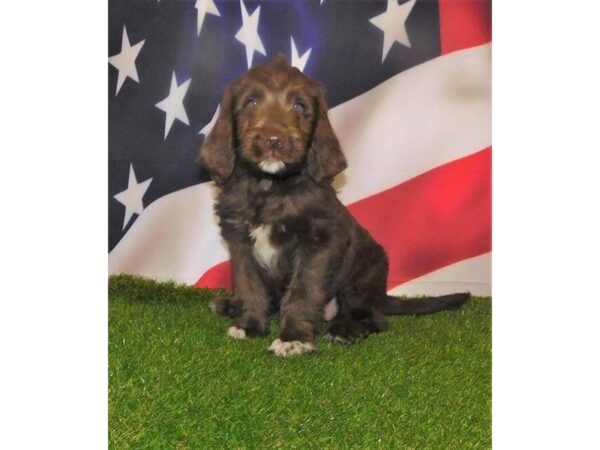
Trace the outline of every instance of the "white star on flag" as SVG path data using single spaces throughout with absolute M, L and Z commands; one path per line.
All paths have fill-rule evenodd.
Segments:
M 189 121 L 183 102 L 185 96 L 191 82 L 191 78 L 184 82 L 178 86 L 177 84 L 175 72 L 173 71 L 169 95 L 164 99 L 155 105 L 158 108 L 166 113 L 164 137 L 165 140 L 175 119 L 179 120 L 189 126 Z
M 196 0 L 195 8 L 197 9 L 197 34 L 199 37 L 201 30 L 206 14 L 211 14 L 220 17 L 220 13 L 215 4 L 213 0 Z
M 211 131 L 218 118 L 220 111 L 220 105 L 218 105 L 209 123 L 208 123 L 200 130 L 199 134 L 203 134 L 206 137 Z
M 384 61 L 394 42 L 398 42 L 410 48 L 411 44 L 407 33 L 405 23 L 416 1 L 412 0 L 402 4 L 398 4 L 396 0 L 387 0 L 386 12 L 370 19 L 369 22 L 376 26 L 384 32 L 383 51 L 382 62 Z
M 251 68 L 254 51 L 266 56 L 266 52 L 262 42 L 258 33 L 258 28 L 260 13 L 260 7 L 259 5 L 250 16 L 242 0 L 240 0 L 240 5 L 242 16 L 243 25 L 242 26 L 235 36 L 235 38 L 243 44 L 246 49 L 247 63 L 248 69 Z
M 125 206 L 125 212 L 123 226 L 123 230 L 130 220 L 134 213 L 140 215 L 143 211 L 144 208 L 142 200 L 153 178 L 150 178 L 140 183 L 137 182 L 136 176 L 132 165 L 130 162 L 128 185 L 127 189 L 113 196 L 114 198 Z
M 123 84 L 128 77 L 139 83 L 139 79 L 135 61 L 141 49 L 145 42 L 145 39 L 131 46 L 125 26 L 123 26 L 121 52 L 113 56 L 109 57 L 109 63 L 115 67 L 118 71 L 118 78 L 115 96 L 118 94 Z
M 298 68 L 302 72 L 303 72 L 311 52 L 312 48 L 309 48 L 300 58 L 299 56 L 297 48 L 293 39 L 291 36 L 291 66 Z

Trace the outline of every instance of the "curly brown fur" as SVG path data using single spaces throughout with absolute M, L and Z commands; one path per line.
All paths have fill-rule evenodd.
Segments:
M 338 199 L 330 184 L 333 178 L 346 167 L 346 162 L 328 118 L 323 88 L 291 66 L 280 56 L 271 63 L 254 68 L 227 89 L 221 107 L 221 112 L 199 155 L 200 162 L 209 172 L 220 189 L 215 208 L 220 221 L 221 232 L 230 250 L 234 298 L 222 298 L 212 302 L 215 312 L 233 317 L 233 326 L 243 329 L 248 336 L 268 334 L 270 314 L 280 311 L 280 336 L 269 349 L 282 357 L 314 350 L 315 336 L 321 324 L 325 305 L 333 298 L 337 298 L 338 312 L 330 325 L 329 336 L 341 343 L 354 343 L 373 332 L 384 331 L 388 326 L 384 314 L 419 314 L 453 308 L 461 299 L 419 301 L 420 309 L 412 306 L 406 309 L 386 295 L 388 263 L 384 250 L 354 219 Z

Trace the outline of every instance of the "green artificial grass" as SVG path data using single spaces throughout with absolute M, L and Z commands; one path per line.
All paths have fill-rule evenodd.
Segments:
M 392 317 L 390 331 L 372 336 L 360 343 L 349 347 L 319 339 L 317 353 L 284 359 L 268 354 L 266 349 L 276 336 L 276 320 L 270 337 L 237 342 L 225 334 L 230 320 L 213 315 L 206 302 L 217 292 L 168 283 L 159 283 L 129 276 L 116 276 L 109 280 L 109 444 L 112 449 L 266 449 L 270 448 L 347 449 L 394 448 L 421 449 L 466 449 L 491 447 L 491 298 L 474 298 L 460 310 L 421 317 Z

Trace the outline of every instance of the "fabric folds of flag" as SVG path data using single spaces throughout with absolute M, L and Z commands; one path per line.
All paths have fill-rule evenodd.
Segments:
M 373 87 L 330 109 L 330 119 L 348 160 L 348 169 L 337 177 L 334 183 L 341 200 L 355 217 L 387 251 L 390 263 L 388 287 L 393 294 L 437 294 L 465 290 L 481 295 L 491 295 L 491 54 L 490 3 L 482 1 L 464 1 L 440 0 L 439 6 L 440 55 L 390 77 Z M 161 196 L 147 206 L 108 255 L 110 274 L 125 272 L 163 280 L 170 279 L 199 286 L 228 287 L 230 283 L 228 254 L 221 239 L 213 211 L 214 189 L 212 182 L 204 182 Z

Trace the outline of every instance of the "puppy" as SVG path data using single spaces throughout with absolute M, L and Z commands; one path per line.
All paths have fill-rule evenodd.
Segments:
M 388 261 L 384 250 L 354 219 L 338 199 L 331 183 L 334 177 L 346 168 L 346 161 L 328 118 L 323 88 L 291 66 L 281 54 L 271 63 L 255 67 L 226 89 L 219 117 L 200 150 L 199 159 L 219 188 L 215 209 L 220 221 L 221 232 L 231 254 L 233 296 L 214 299 L 210 306 L 217 313 L 229 316 L 234 320 L 227 334 L 237 339 L 269 334 L 269 315 L 280 311 L 280 334 L 268 349 L 275 354 L 283 357 L 315 351 L 316 334 L 321 326 L 325 307 L 333 298 L 337 304 L 337 313 L 330 323 L 326 337 L 343 344 L 351 344 L 388 328 L 387 314 L 421 314 L 460 307 L 468 298 L 469 293 L 417 300 L 402 300 L 386 295 Z

